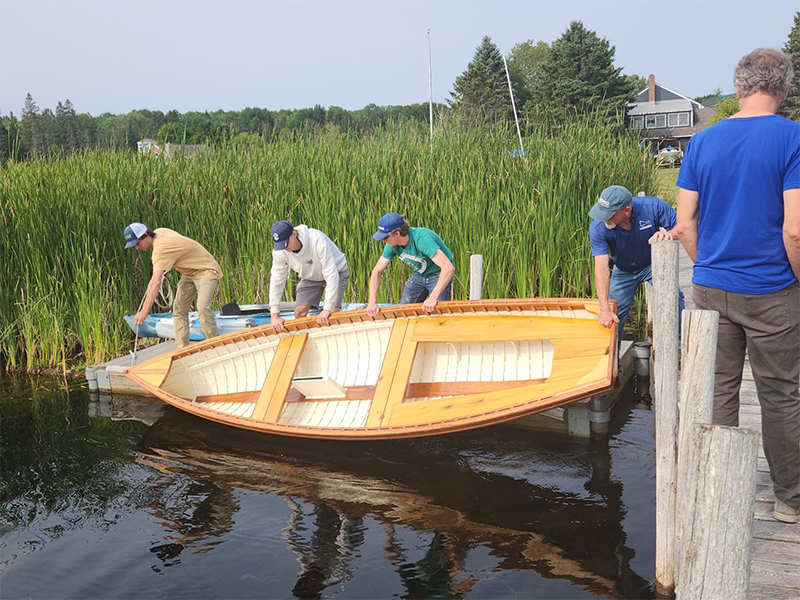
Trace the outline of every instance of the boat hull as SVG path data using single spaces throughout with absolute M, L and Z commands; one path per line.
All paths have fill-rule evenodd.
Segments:
M 313 317 L 286 322 L 287 331 L 277 335 L 269 324 L 197 343 L 131 368 L 125 376 L 158 397 L 184 411 L 220 423 L 261 432 L 301 437 L 345 439 L 389 439 L 441 434 L 495 424 L 564 405 L 612 389 L 616 372 L 616 328 L 604 329 L 597 320 L 598 301 L 561 299 L 442 302 L 433 315 L 424 314 L 419 304 L 385 307 L 377 318 L 368 317 L 364 309 L 334 314 L 329 326 L 319 326 Z

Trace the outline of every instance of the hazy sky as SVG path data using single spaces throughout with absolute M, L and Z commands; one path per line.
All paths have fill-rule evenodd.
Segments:
M 455 77 L 464 71 L 483 35 L 489 35 L 506 55 L 515 44 L 529 39 L 552 42 L 564 32 L 571 20 L 580 20 L 616 47 L 616 66 L 644 77 L 653 72 L 660 84 L 690 97 L 708 94 L 718 87 L 730 93 L 733 68 L 740 57 L 758 46 L 783 48 L 800 1 L 701 2 L 639 0 L 628 2 L 402 0 L 336 1 L 59 0 L 54 2 L 0 0 L 0 114 L 19 113 L 29 91 L 40 108 L 54 108 L 59 100 L 70 99 L 79 113 L 122 113 L 141 108 L 157 110 L 238 110 L 251 105 L 271 109 L 335 105 L 354 110 L 371 103 L 383 105 L 428 101 L 427 29 L 431 28 L 434 101 L 447 100 Z

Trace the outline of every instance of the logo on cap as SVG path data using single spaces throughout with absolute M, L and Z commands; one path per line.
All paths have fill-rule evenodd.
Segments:
M 608 208 L 610 205 L 609 201 L 604 199 L 605 198 L 600 197 L 598 200 L 598 203 L 602 206 Z
M 280 238 L 279 234 L 277 233 L 273 233 L 273 239 L 276 241 L 278 241 Z

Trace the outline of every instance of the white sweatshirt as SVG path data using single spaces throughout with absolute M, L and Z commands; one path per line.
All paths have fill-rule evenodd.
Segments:
M 298 273 L 301 280 L 326 281 L 326 289 L 324 310 L 332 310 L 335 293 L 339 285 L 339 272 L 347 268 L 346 257 L 330 239 L 322 232 L 304 225 L 299 225 L 295 227 L 302 247 L 297 253 L 284 250 L 273 250 L 270 280 L 269 300 L 271 313 L 278 313 L 280 300 L 284 290 L 289 268 Z

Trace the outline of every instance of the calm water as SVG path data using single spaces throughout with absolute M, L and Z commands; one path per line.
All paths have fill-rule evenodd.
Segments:
M 502 427 L 426 439 L 343 443 L 295 440 L 234 430 L 200 420 L 152 400 L 117 398 L 97 402 L 77 383 L 67 385 L 53 378 L 0 378 L 2 442 L 2 487 L 0 491 L 0 594 L 4 598 L 523 598 L 652 597 L 650 582 L 654 576 L 654 458 L 652 412 L 632 407 L 613 422 L 611 439 L 604 443 Z

